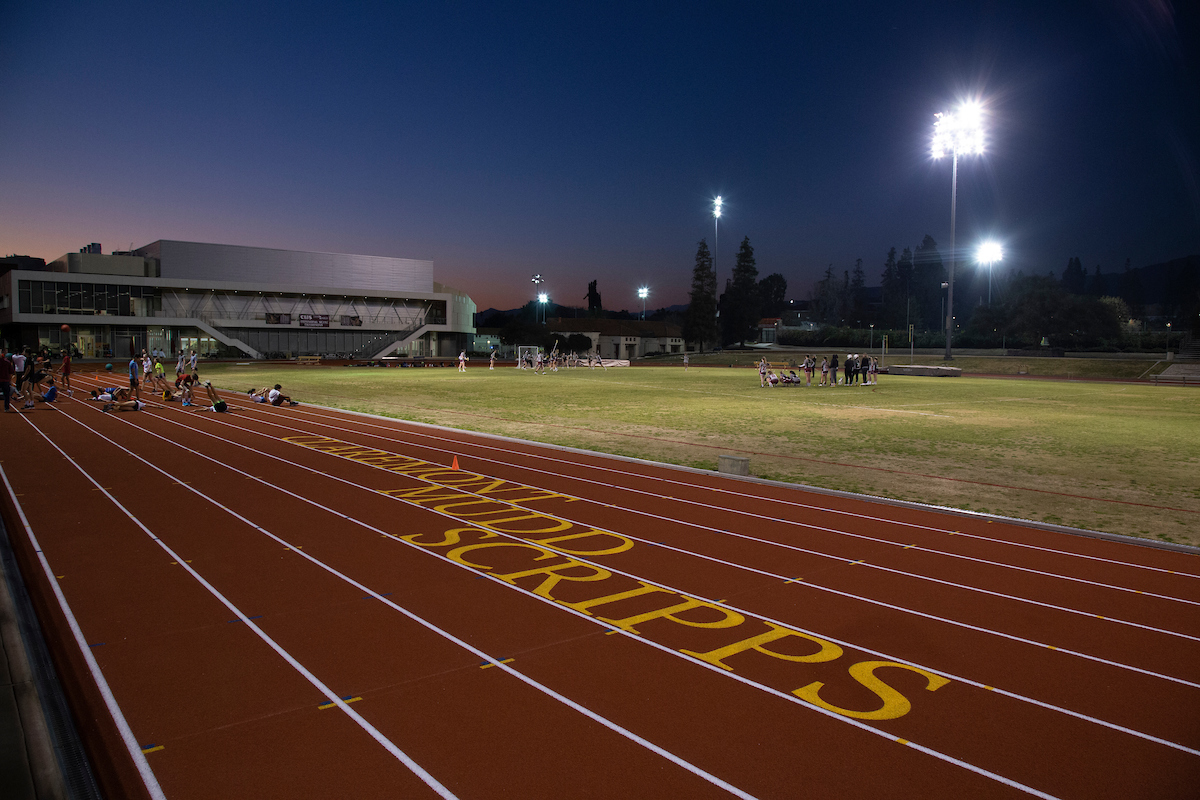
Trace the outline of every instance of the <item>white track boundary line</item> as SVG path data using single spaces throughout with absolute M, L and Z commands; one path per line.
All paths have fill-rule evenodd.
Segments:
M 917 616 L 931 620 L 955 626 L 1041 648 L 1051 649 L 1058 652 L 1109 666 L 1134 672 L 1195 688 L 1200 688 L 1200 684 L 1181 678 L 1130 665 L 1074 650 L 1062 648 L 1000 631 L 910 609 L 894 604 L 859 595 L 856 595 L 814 583 L 805 582 L 808 587 L 853 599 L 862 602 Z M 669 546 L 637 537 L 630 534 L 618 534 L 651 545 L 673 550 L 683 554 L 763 575 L 778 578 L 785 581 L 791 581 L 794 579 L 787 576 L 758 569 L 744 565 L 734 563 L 693 551 Z M 457 491 L 499 503 L 505 504 L 518 509 L 529 511 L 533 510 L 508 501 L 490 497 L 484 498 L 480 495 L 464 490 L 460 487 L 453 487 Z M 396 475 L 400 473 L 393 473 L 385 468 L 370 464 L 342 458 L 333 454 L 325 454 L 335 456 L 342 460 L 349 461 Z M 417 476 L 403 475 L 408 478 L 419 481 L 428 485 L 441 486 L 443 485 Z M 277 423 L 269 422 L 265 424 L 284 429 L 303 433 L 301 429 Z M 620 572 L 611 567 L 598 564 L 592 565 L 615 572 Z M 275 437 L 271 437 L 258 431 L 249 431 L 271 439 L 275 441 L 279 441 Z M 582 524 L 586 524 L 591 527 L 590 523 L 577 522 L 566 517 L 558 516 L 557 518 Z M 469 521 L 446 515 L 447 517 L 470 525 Z M 629 575 L 629 577 L 640 580 L 645 580 L 639 576 Z M 605 529 L 595 528 L 610 533 L 617 533 Z M 673 591 L 681 591 L 672 587 L 668 587 Z M 589 563 L 586 559 L 579 558 L 579 560 Z M 250 430 L 247 428 L 239 428 L 239 430 Z M 923 670 L 930 668 L 922 666 Z M 861 647 L 855 646 L 859 649 L 866 649 Z M 1187 634 L 1178 634 L 1183 637 Z M 1088 614 L 1088 616 L 1101 616 Z M 835 556 L 825 556 L 831 558 Z M 1128 590 L 1136 592 L 1138 590 Z M 401 498 L 392 498 L 398 500 Z
M 1194 755 L 1200 756 L 1200 751 L 1148 734 L 1018 694 L 944 671 L 928 668 L 914 662 L 872 649 L 767 617 L 717 601 L 701 598 L 714 605 L 781 626 L 791 628 L 834 643 L 892 661 L 923 669 L 956 681 L 1071 717 Z M 233 470 L 250 478 L 363 527 L 411 547 L 417 546 L 375 527 L 304 497 L 268 483 L 207 456 L 140 426 L 134 426 L 140 430 L 190 452 Z M 166 422 L 207 436 L 294 467 L 364 491 L 372 491 L 338 476 L 322 472 L 237 442 L 165 418 L 158 417 Z M 650 641 L 637 636 L 637 640 L 669 653 L 766 691 L 823 713 L 832 713 L 803 702 L 791 695 L 784 695 L 774 689 L 718 669 L 704 662 L 697 661 Z M 491 576 L 452 562 L 447 562 L 497 582 L 510 589 L 517 591 L 586 619 L 610 630 L 617 630 L 624 635 L 628 635 L 618 629 L 613 629 L 591 617 L 580 613 L 514 585 L 499 581 Z M 469 523 L 451 515 L 392 498 L 411 506 L 457 522 Z M 262 433 L 210 418 L 221 425 L 262 436 L 276 442 L 280 440 Z M 680 590 L 658 582 L 645 580 L 646 583 L 682 594 Z M 644 580 L 626 572 L 605 567 L 610 571 L 640 580 Z M 834 715 L 840 720 L 861 726 L 857 721 Z M 501 533 L 503 537 L 516 541 L 524 541 L 515 536 Z M 420 551 L 445 561 L 421 547 Z M 862 599 L 845 593 L 835 592 L 853 599 Z M 582 562 L 593 563 L 579 557 L 571 556 Z M 867 726 L 873 732 L 879 732 Z
M 1062 612 L 1194 641 L 1200 642 L 1200 637 L 1180 632 L 1064 606 L 928 576 L 868 562 L 864 560 L 834 555 L 826 552 L 797 546 L 759 537 L 751 536 L 722 528 L 684 521 L 671 517 L 572 494 L 560 493 L 565 497 L 634 515 L 656 519 L 688 527 L 712 532 L 828 559 L 849 565 L 860 565 L 917 580 L 921 580 L 1050 609 Z M 944 554 L 940 551 L 865 537 L 869 540 L 908 549 Z M 609 487 L 614 489 L 670 499 L 664 496 L 589 480 L 588 482 Z M 820 531 L 855 536 L 860 535 L 814 525 L 801 523 L 805 527 Z M 764 515 L 760 515 L 749 512 L 736 512 L 742 515 L 774 522 L 789 522 Z M 520 509 L 542 513 L 538 510 L 521 504 L 492 498 L 488 498 Z M 577 524 L 591 526 L 591 524 L 560 514 L 557 518 Z M 561 475 L 544 470 L 516 466 L 517 469 L 524 469 L 543 474 Z M 691 501 L 683 501 L 720 510 L 722 507 Z M 478 495 L 456 486 L 450 487 L 468 494 Z M 485 458 L 480 460 L 504 464 L 493 459 Z M 607 532 L 617 534 L 618 531 L 603 529 Z M 697 555 L 697 551 L 681 551 Z M 482 476 L 499 479 L 498 476 Z M 427 447 L 423 445 L 413 445 L 417 447 Z M 428 447 L 443 452 L 439 448 Z M 1148 596 L 1157 596 L 1148 592 Z
M 590 710 L 534 679 L 527 676 L 492 656 L 419 616 L 345 574 L 296 547 L 292 544 L 210 497 L 91 427 L 70 415 L 64 415 L 82 427 L 210 503 L 262 534 L 283 545 L 296 554 L 354 587 L 366 593 L 430 631 L 437 634 L 459 646 L 468 652 L 495 666 L 529 686 L 560 702 L 606 728 L 649 750 L 689 772 L 743 800 L 756 800 L 756 798 L 686 760 L 653 743 L 599 714 Z M 265 486 L 281 491 L 297 499 L 306 499 L 299 495 L 272 485 L 268 482 L 179 444 L 126 420 L 120 420 L 131 426 L 258 482 Z M 314 502 L 308 501 L 314 505 L 347 520 L 364 526 L 375 532 L 395 538 L 380 529 L 372 528 L 352 518 Z M 144 530 L 165 548 L 164 544 L 152 534 L 105 490 L 106 495 Z M 323 689 L 328 697 L 357 718 L 356 714 L 329 690 Z M 243 621 L 253 625 L 245 616 L 238 612 Z M 198 578 L 208 588 L 209 584 Z M 226 603 L 233 610 L 237 611 L 232 605 Z M 186 563 L 179 558 L 180 565 Z M 217 590 L 209 588 L 215 595 Z M 51 440 L 52 445 L 61 451 Z M 189 572 L 195 571 L 188 566 Z M 267 634 L 260 633 L 265 639 Z
M 68 624 L 77 645 L 88 666 L 90 673 L 119 732 L 122 740 L 150 796 L 156 800 L 167 800 L 138 742 L 122 712 L 93 654 L 48 562 L 2 465 L 0 465 L 0 475 L 29 540 L 34 548 L 44 573 Z
M 1002 539 L 892 519 L 768 496 L 752 494 L 716 486 L 703 486 L 706 490 L 732 495 L 754 501 L 780 504 L 824 513 L 853 517 L 903 527 L 940 533 L 954 533 L 960 536 L 1005 546 L 1018 547 L 1120 566 L 1200 579 L 1200 574 L 1180 571 Z M 673 484 L 689 488 L 698 488 L 695 484 L 655 475 L 617 469 L 596 464 L 583 464 L 531 451 L 520 451 L 473 442 L 460 442 L 465 446 L 532 458 L 642 479 Z M 493 461 L 512 468 L 546 473 L 584 482 L 638 492 L 673 501 L 718 509 L 731 513 L 753 516 L 763 516 L 735 509 L 703 503 L 669 495 L 663 495 L 577 476 L 564 476 L 552 471 L 518 465 L 502 461 Z M 354 420 L 348 420 L 360 425 L 445 442 L 439 437 L 407 429 L 400 431 L 393 427 Z M 318 419 L 333 419 L 333 415 L 303 411 L 299 412 Z M 449 429 L 464 436 L 473 437 L 481 434 L 475 431 L 460 429 Z M 410 421 L 397 419 L 395 424 L 436 427 Z M 413 443 L 366 432 L 361 433 L 405 444 Z M 451 450 L 431 445 L 416 445 L 449 454 Z M 265 412 L 254 405 L 238 406 L 239 408 Z M 590 453 L 596 457 L 603 457 L 604 453 Z M 795 491 L 804 491 L 804 487 L 797 485 Z M 793 524 L 797 522 L 772 518 Z M 540 446 L 538 442 L 529 442 L 534 446 Z M 483 434 L 492 438 L 506 438 Z M 672 465 L 661 465 L 667 469 Z
M 304 497 L 268 483 L 251 475 L 177 443 L 173 442 L 165 437 L 129 422 L 128 424 L 167 442 L 264 484 L 284 493 L 323 509 L 339 517 L 413 548 L 426 553 L 444 563 L 454 564 L 474 575 L 479 575 L 507 588 L 515 590 L 534 599 L 571 614 L 603 628 L 607 631 L 616 631 L 629 638 L 650 646 L 660 651 L 751 687 L 785 700 L 791 703 L 818 713 L 826 717 L 903 745 L 917 750 L 947 763 L 953 764 L 969 771 L 1045 800 L 1059 800 L 1053 796 L 993 772 L 916 743 L 910 740 L 904 739 L 874 728 L 859 721 L 813 705 L 806 702 L 795 696 L 755 682 L 736 674 L 730 673 L 714 665 L 686 656 L 663 645 L 653 642 L 619 629 L 615 629 L 605 623 L 576 610 L 567 608 L 550 599 L 541 597 L 533 593 L 502 581 L 495 577 L 442 558 L 417 545 L 412 544 L 382 530 Z M 163 472 L 161 469 L 94 430 L 89 428 L 95 433 L 149 466 L 158 471 Z M 254 452 L 261 452 L 247 446 L 201 431 L 207 435 Z M 459 522 L 465 522 L 447 514 L 429 509 L 420 509 Z M 262 453 L 264 455 L 295 467 L 301 466 L 270 454 Z M 297 552 L 313 561 L 323 567 L 323 563 L 299 550 Z M 497 663 L 497 665 L 509 672 L 520 675 L 506 665 Z M 326 477 L 335 477 L 306 468 L 302 468 L 314 473 Z M 767 620 L 768 618 L 763 617 L 747 612 L 749 616 Z M 63 415 L 68 417 L 78 424 L 88 426 L 68 415 Z M 285 544 L 282 540 L 269 533 L 266 534 Z M 379 598 L 390 605 L 395 605 L 384 598 Z M 353 487 L 358 485 L 342 480 Z M 973 685 L 984 686 L 973 682 L 967 682 Z M 257 529 L 262 530 L 252 523 L 248 523 Z M 875 652 L 861 648 L 856 648 L 868 652 Z M 896 659 L 902 663 L 912 663 L 901 660 Z M 332 567 L 324 567 L 333 572 Z M 230 423 L 219 422 L 224 426 Z M 662 583 L 654 585 L 665 587 Z M 1170 745 L 1165 739 L 1162 743 Z M 1116 726 L 1108 725 L 1108 727 L 1118 728 Z M 799 630 L 793 626 L 786 626 Z M 734 608 L 726 605 L 725 608 Z M 347 577 L 347 581 L 353 581 Z M 1144 735 L 1143 738 L 1151 738 Z
M 32 422 L 24 418 L 27 423 L 52 446 L 139 528 L 170 556 L 214 597 L 234 614 L 244 624 L 331 702 L 335 704 L 366 732 L 435 792 L 446 800 L 457 800 L 455 795 L 359 714 L 302 664 L 268 635 L 244 613 L 155 534 L 100 484 L 69 455 Z M 88 428 L 69 414 L 62 415 L 86 428 Z
M 654 497 L 737 514 L 802 528 L 844 536 L 905 549 L 909 549 L 950 558 L 961 559 L 992 566 L 1035 574 L 1054 579 L 1080 583 L 1093 586 L 1196 606 L 1200 606 L 1199 601 L 1130 588 L 1021 566 L 937 549 L 874 537 L 797 521 L 729 509 L 725 507 L 689 500 L 660 495 L 629 487 L 624 487 L 583 478 L 579 478 L 517 465 L 505 464 L 511 468 L 542 472 L 561 477 L 593 483 L 625 491 L 648 495 Z M 316 423 L 319 425 L 341 431 L 390 441 L 403 445 L 416 446 L 448 453 L 450 450 L 419 445 L 370 433 L 342 427 L 328 423 Z M 602 502 L 575 495 L 563 495 L 588 502 Z M 962 535 L 955 531 L 929 528 L 929 530 L 956 535 Z M 888 521 L 875 517 L 854 514 L 856 516 L 875 521 Z M 274 422 L 270 422 L 274 425 L 292 430 L 301 430 Z M 621 509 L 629 513 L 645 513 L 629 509 Z M 1193 577 L 1190 573 L 1172 573 Z M 923 528 L 927 526 L 909 526 Z

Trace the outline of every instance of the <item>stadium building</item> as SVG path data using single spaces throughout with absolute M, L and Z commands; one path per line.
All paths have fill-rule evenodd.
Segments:
M 161 349 L 172 355 L 192 349 L 208 357 L 289 358 L 304 355 L 372 359 L 392 355 L 449 358 L 470 344 L 476 305 L 467 295 L 433 281 L 433 261 L 375 256 L 295 251 L 205 243 L 160 240 L 134 250 L 103 254 L 98 243 L 39 267 L 35 262 L 0 262 L 0 317 L 0 333 L 10 346 L 74 345 L 83 357 L 122 358 L 145 349 Z M 70 334 L 61 332 L 62 324 L 70 325 Z

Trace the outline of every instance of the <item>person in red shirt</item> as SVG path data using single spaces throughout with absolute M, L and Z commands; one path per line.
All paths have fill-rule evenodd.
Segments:
M 63 386 L 69 396 L 73 396 L 73 390 L 71 386 L 70 378 L 72 370 L 71 365 L 71 358 L 69 350 L 63 350 L 62 360 L 60 368 L 60 374 Z

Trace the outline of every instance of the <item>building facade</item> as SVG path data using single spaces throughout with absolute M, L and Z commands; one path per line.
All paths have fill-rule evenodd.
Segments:
M 553 318 L 547 324 L 547 331 L 564 334 L 584 334 L 592 340 L 592 350 L 604 359 L 625 359 L 632 360 L 650 355 L 673 354 L 682 353 L 684 345 L 681 328 L 671 323 L 652 321 L 603 319 L 595 318 Z
M 75 346 L 84 357 L 121 358 L 144 349 L 160 349 L 171 355 L 192 349 L 209 357 L 288 358 L 303 354 L 368 359 L 391 355 L 451 357 L 471 341 L 475 305 L 467 295 L 433 281 L 433 261 L 160 240 L 135 250 L 104 255 L 96 243 L 47 264 L 44 269 L 10 269 L 0 276 L 0 333 L 10 346 Z

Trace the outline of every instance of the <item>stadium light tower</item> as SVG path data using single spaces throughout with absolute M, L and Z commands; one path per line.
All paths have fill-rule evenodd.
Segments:
M 539 288 L 541 283 L 545 282 L 545 280 L 538 272 L 532 276 L 531 282 L 535 285 L 535 292 Z M 539 303 L 544 304 L 546 301 L 546 295 L 542 293 L 538 293 L 537 297 Z M 535 312 L 535 322 L 537 321 Z
M 548 301 L 548 293 L 539 293 L 537 298 L 541 311 L 541 320 L 543 324 L 546 322 L 546 305 Z
M 715 276 L 717 267 L 717 252 L 719 244 L 719 220 L 722 214 L 722 209 L 723 201 L 721 196 L 717 196 L 713 201 L 714 233 L 713 263 Z
M 648 294 L 648 288 L 646 287 L 639 288 L 637 293 L 639 298 L 642 299 L 643 303 L 642 320 L 645 321 L 646 301 Z
M 983 107 L 976 101 L 961 104 L 957 111 L 935 114 L 934 134 L 932 140 L 932 158 L 939 159 L 949 154 L 953 159 L 952 186 L 950 264 L 945 322 L 946 338 L 944 360 L 952 360 L 953 310 L 953 288 L 956 257 L 955 248 L 955 235 L 957 164 L 960 155 L 982 154 L 984 148 Z
M 992 268 L 994 263 L 1002 260 L 1003 255 L 1001 245 L 993 241 L 985 241 L 978 246 L 976 257 L 978 262 L 982 263 L 987 265 L 989 270 L 989 282 L 988 305 L 990 308 L 991 302 L 992 276 Z

